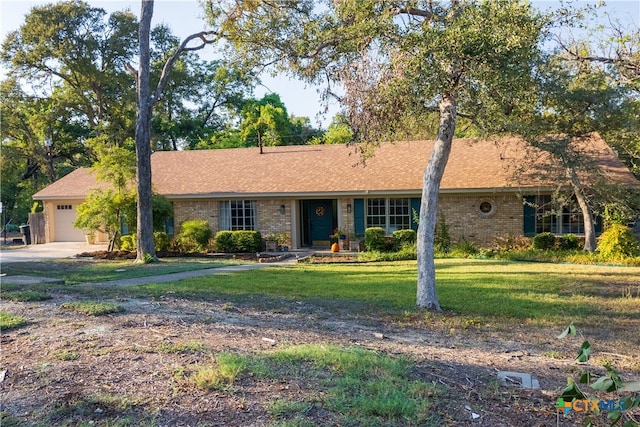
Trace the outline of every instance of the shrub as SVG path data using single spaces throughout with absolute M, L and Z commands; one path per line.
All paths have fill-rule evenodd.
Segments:
M 181 223 L 180 230 L 176 238 L 183 248 L 188 251 L 203 251 L 207 245 L 212 234 L 208 222 L 204 220 L 192 220 Z
M 169 236 L 164 232 L 154 232 L 154 240 L 155 250 L 158 251 L 165 251 L 169 250 L 171 241 L 170 240 Z
M 478 255 L 480 251 L 474 243 L 469 241 L 464 238 L 463 237 L 460 241 L 453 245 L 450 252 L 452 256 L 457 257 L 466 257 Z
M 608 259 L 616 259 L 630 257 L 640 256 L 640 245 L 633 235 L 629 228 L 620 224 L 613 224 L 599 237 L 598 248 L 598 252 L 604 257 Z
M 556 237 L 552 233 L 548 232 L 544 232 L 538 234 L 533 238 L 532 245 L 534 249 L 545 250 L 550 250 L 554 248 L 556 243 Z
M 566 234 L 568 235 L 563 235 L 558 238 L 558 248 L 562 250 L 575 250 L 580 248 L 580 239 L 576 235 L 572 234 Z
M 260 232 L 256 231 L 232 231 L 232 236 L 234 247 L 234 252 L 256 252 L 260 251 L 262 242 L 262 238 Z
M 434 252 L 446 254 L 451 250 L 451 238 L 449 232 L 449 228 L 443 215 L 440 215 L 440 218 L 437 224 L 438 228 L 435 230 L 434 243 Z
M 256 252 L 260 251 L 262 243 L 262 237 L 259 231 L 250 231 L 221 231 L 216 234 L 215 239 L 215 246 L 217 251 L 226 253 L 243 252 Z
M 398 250 L 406 246 L 411 246 L 415 244 L 417 239 L 416 232 L 411 229 L 405 229 L 403 230 L 397 230 L 393 232 L 394 245 Z
M 137 239 L 136 235 L 128 234 L 130 235 L 124 235 L 120 237 L 120 250 L 124 251 L 128 251 L 131 252 L 136 251 L 137 247 Z
M 219 231 L 214 238 L 216 250 L 220 252 L 227 253 L 233 252 L 234 246 L 234 242 L 232 234 L 234 234 L 230 231 Z
M 385 232 L 381 227 L 370 227 L 365 230 L 365 240 L 364 238 L 365 246 L 366 251 L 386 251 Z

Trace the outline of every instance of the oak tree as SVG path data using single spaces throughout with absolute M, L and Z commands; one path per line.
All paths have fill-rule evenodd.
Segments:
M 434 110 L 439 115 L 435 144 L 424 174 L 418 235 L 418 277 L 417 306 L 440 311 L 435 287 L 434 240 L 440 182 L 443 175 L 460 115 L 470 118 L 479 129 L 492 134 L 509 132 L 511 120 L 524 110 L 530 109 L 530 91 L 543 30 L 547 22 L 529 3 L 511 0 L 449 1 L 418 0 L 407 2 L 364 0 L 319 1 L 303 0 L 294 2 L 210 1 L 205 3 L 210 22 L 222 31 L 240 59 L 262 67 L 269 65 L 314 84 L 328 84 L 327 94 L 337 92 L 356 137 L 361 141 L 374 142 L 393 139 L 396 126 L 411 117 L 421 117 Z

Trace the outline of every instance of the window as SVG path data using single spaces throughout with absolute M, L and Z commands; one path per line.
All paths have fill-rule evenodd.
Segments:
M 256 201 L 250 200 L 233 200 L 220 202 L 220 229 L 233 231 L 238 230 L 255 230 L 256 226 Z
M 544 195 L 542 196 L 537 196 L 535 201 L 536 207 L 536 233 L 549 232 L 556 234 L 584 234 L 584 221 L 582 213 L 574 196 L 566 203 L 561 205 L 553 200 L 551 195 Z
M 407 229 L 411 228 L 411 215 L 410 202 L 408 198 L 378 198 L 367 200 L 367 208 L 366 227 L 382 227 L 388 235 L 395 231 L 401 229 Z
M 71 210 L 73 209 L 72 205 L 57 205 L 57 210 Z

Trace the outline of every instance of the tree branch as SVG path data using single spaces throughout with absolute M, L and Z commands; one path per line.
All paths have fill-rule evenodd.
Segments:
M 217 38 L 209 39 L 206 36 L 216 36 L 219 34 L 215 31 L 204 31 L 199 33 L 193 34 L 185 38 L 173 55 L 168 59 L 163 68 L 159 82 L 152 98 L 152 105 L 158 102 L 169 78 L 169 74 L 175 62 L 183 52 L 200 50 L 209 44 L 216 42 Z M 189 47 L 188 44 L 194 39 L 199 39 L 203 42 L 196 46 Z
M 138 73 L 136 69 L 128 62 L 126 62 L 125 65 L 125 69 L 137 79 Z

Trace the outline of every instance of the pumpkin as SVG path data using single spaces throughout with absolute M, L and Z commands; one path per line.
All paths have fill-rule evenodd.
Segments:
M 331 246 L 331 252 L 339 252 L 339 244 L 337 243 L 333 243 Z

